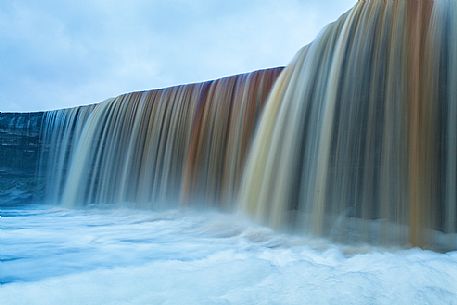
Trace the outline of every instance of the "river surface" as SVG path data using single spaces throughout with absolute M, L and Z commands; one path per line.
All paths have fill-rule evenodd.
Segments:
M 228 215 L 213 211 L 170 210 L 158 212 L 128 209 L 111 209 L 89 208 L 81 210 L 42 205 L 20 205 L 0 208 L 0 305 L 28 304 L 79 304 L 186 304 L 408 304 L 457 304 L 457 252 L 439 253 L 417 249 L 385 249 L 370 247 L 352 247 L 337 245 L 321 240 L 279 233 L 251 223 L 238 215 Z

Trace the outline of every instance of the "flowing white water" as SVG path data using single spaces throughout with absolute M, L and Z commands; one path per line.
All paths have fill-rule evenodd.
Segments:
M 98 304 L 340 304 L 457 304 L 457 252 L 442 254 L 417 249 L 403 250 L 337 246 L 318 240 L 275 233 L 269 229 L 254 225 L 236 215 L 225 215 L 215 212 L 182 211 L 172 210 L 159 212 L 121 209 L 117 210 L 94 209 L 70 210 L 48 206 L 27 206 L 1 210 L 0 260 L 0 304 L 16 305 L 51 304 Z

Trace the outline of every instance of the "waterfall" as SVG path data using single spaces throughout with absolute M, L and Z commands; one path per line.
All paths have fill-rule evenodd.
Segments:
M 455 233 L 457 229 L 457 82 L 457 2 L 452 0 L 370 1 L 358 1 L 355 7 L 322 31 L 316 40 L 301 50 L 283 72 L 272 90 L 264 112 L 248 159 L 240 193 L 240 208 L 270 226 L 289 228 L 346 241 L 357 241 L 408 243 L 412 245 L 431 246 L 436 242 L 436 231 Z
M 42 135 L 44 145 L 40 167 L 45 172 L 47 191 L 47 200 L 69 206 L 78 206 L 90 204 L 122 204 L 133 206 L 157 208 L 174 206 L 180 204 L 205 203 L 231 207 L 237 195 L 245 160 L 257 119 L 272 86 L 282 68 L 274 68 L 202 83 L 179 86 L 165 89 L 129 93 L 98 104 L 44 113 Z
M 89 116 L 95 105 L 90 105 L 73 108 L 51 111 L 45 113 L 42 120 L 41 136 L 43 141 L 38 167 L 40 172 L 39 176 L 44 178 L 46 187 L 45 192 L 45 197 L 48 202 L 58 203 L 62 195 L 64 183 L 67 178 L 67 171 L 69 162 L 74 158 L 73 153 Z
M 417 245 L 427 247 L 456 247 L 457 211 L 457 2 L 453 0 L 367 0 L 359 2 L 339 19 L 325 28 L 313 42 L 301 49 L 288 67 L 263 70 L 206 82 L 125 94 L 98 104 L 41 113 L 33 117 L 42 117 L 40 140 L 23 141 L 41 147 L 38 176 L 44 177 L 47 201 L 72 207 L 93 204 L 112 204 L 134 207 L 160 208 L 200 204 L 239 209 L 261 222 L 273 227 L 327 237 L 345 242 L 349 241 Z M 0 114 L 4 126 L 16 116 Z M 4 138 L 13 139 L 14 132 L 4 127 Z M 35 146 L 29 164 L 33 163 L 37 150 Z M 452 245 L 443 240 L 449 237 L 455 238 Z

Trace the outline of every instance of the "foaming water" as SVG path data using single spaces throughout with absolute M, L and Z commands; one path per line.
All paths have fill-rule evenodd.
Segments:
M 6 209 L 1 210 L 0 267 L 0 299 L 8 305 L 25 304 L 285 304 L 457 304 L 457 252 L 442 254 L 421 250 L 385 250 L 379 248 L 338 246 L 319 240 L 276 233 L 269 229 L 255 225 L 237 215 L 229 215 L 208 211 L 169 210 L 160 212 L 125 209 L 108 209 L 92 208 L 81 210 L 70 210 L 48 206 L 30 205 Z

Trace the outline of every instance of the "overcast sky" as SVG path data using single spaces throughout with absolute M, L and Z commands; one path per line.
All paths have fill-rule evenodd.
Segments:
M 80 1 L 44 0 L 0 0 L 0 111 L 28 111 L 47 110 L 92 103 L 130 91 L 159 88 L 192 82 L 197 82 L 269 67 L 287 65 L 297 50 L 312 40 L 324 26 L 352 7 L 357 0 L 132 0 L 126 1 L 100 0 Z

